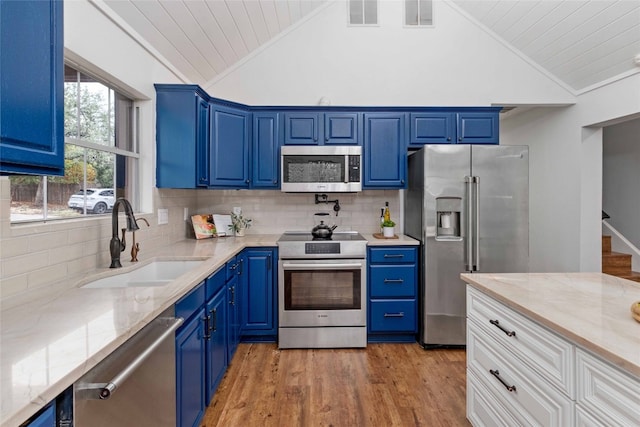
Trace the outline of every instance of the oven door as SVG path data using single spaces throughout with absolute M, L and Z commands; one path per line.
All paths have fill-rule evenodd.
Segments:
M 279 260 L 279 327 L 357 326 L 366 326 L 366 259 L 318 259 L 290 260 Z

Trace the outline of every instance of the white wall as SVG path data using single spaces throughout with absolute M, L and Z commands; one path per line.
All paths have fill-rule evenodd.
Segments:
M 630 121 L 604 128 L 603 163 L 603 209 L 612 217 L 607 221 L 637 247 L 640 247 L 640 119 Z
M 379 5 L 380 25 L 375 27 L 348 27 L 345 1 L 335 1 L 242 63 L 203 87 L 214 96 L 231 99 L 251 105 L 315 105 L 322 96 L 328 97 L 334 105 L 432 105 L 449 106 L 507 104 L 571 104 L 576 98 L 561 86 L 533 67 L 459 13 L 453 3 L 434 1 L 435 28 L 403 28 L 402 23 L 402 1 L 380 0 Z
M 530 187 L 530 250 L 532 271 L 601 271 L 601 225 L 600 216 L 602 205 L 602 127 L 609 123 L 637 115 L 640 111 L 640 96 L 636 96 L 640 87 L 640 75 L 634 75 L 578 96 L 575 106 L 564 108 L 540 108 L 514 115 L 501 123 L 501 142 L 508 144 L 526 144 L 530 146 Z

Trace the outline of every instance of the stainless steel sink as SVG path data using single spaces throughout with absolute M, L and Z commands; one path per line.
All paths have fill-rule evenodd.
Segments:
M 191 260 L 187 261 L 182 260 L 178 261 L 155 261 L 125 273 L 118 274 L 89 282 L 81 286 L 83 288 L 112 288 L 135 287 L 159 287 L 167 285 L 188 271 L 201 265 L 202 260 Z

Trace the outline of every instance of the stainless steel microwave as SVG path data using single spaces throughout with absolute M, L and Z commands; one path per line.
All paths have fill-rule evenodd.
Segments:
M 362 172 L 361 167 L 362 161 L 362 147 L 358 146 L 282 146 L 281 151 L 281 191 L 286 192 L 357 192 L 362 190 Z

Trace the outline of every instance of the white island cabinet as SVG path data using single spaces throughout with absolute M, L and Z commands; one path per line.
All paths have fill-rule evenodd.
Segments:
M 634 321 L 629 312 L 630 303 L 640 299 L 640 286 L 632 282 L 597 273 L 553 274 L 465 274 L 461 276 L 467 283 L 467 417 L 474 426 L 640 426 L 640 324 Z

